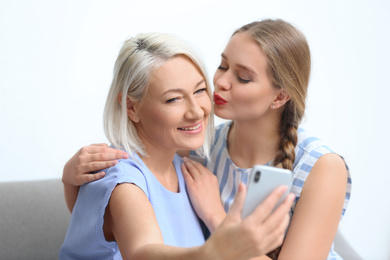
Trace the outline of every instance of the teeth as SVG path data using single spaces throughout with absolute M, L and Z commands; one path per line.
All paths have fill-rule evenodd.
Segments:
M 198 125 L 193 127 L 185 128 L 179 128 L 182 130 L 190 131 L 191 130 L 195 130 L 199 128 L 201 124 Z

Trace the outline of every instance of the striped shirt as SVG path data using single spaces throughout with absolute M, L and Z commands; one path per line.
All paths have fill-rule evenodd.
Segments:
M 237 167 L 231 159 L 227 147 L 227 135 L 232 122 L 226 122 L 216 127 L 215 137 L 214 142 L 211 148 L 209 159 L 202 158 L 194 152 L 190 152 L 190 158 L 200 162 L 216 175 L 218 179 L 220 192 L 225 211 L 228 212 L 233 201 L 240 181 L 248 185 L 249 175 L 252 168 L 246 169 Z M 329 153 L 335 153 L 330 148 L 319 139 L 311 135 L 303 129 L 299 127 L 298 132 L 298 142 L 295 150 L 296 158 L 293 167 L 293 182 L 291 188 L 291 192 L 295 194 L 296 198 L 291 210 L 292 215 L 294 212 L 296 203 L 299 199 L 304 183 L 317 160 L 323 155 Z M 344 215 L 349 201 L 351 189 L 351 177 L 347 166 L 348 176 L 347 191 L 345 197 L 342 215 Z M 327 259 L 337 260 L 342 258 L 335 253 L 332 247 Z M 267 165 L 271 163 L 270 161 Z

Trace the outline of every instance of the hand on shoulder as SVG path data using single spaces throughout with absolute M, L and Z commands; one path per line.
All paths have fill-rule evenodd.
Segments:
M 67 162 L 64 168 L 63 173 L 62 179 L 63 183 L 75 186 L 80 186 L 85 183 L 97 180 L 103 178 L 106 172 L 100 170 L 102 170 L 111 167 L 118 163 L 118 159 L 127 159 L 128 155 L 126 152 L 112 148 L 111 148 L 106 144 L 91 144 L 91 145 L 83 147 Z M 101 171 L 93 174 L 89 174 L 92 172 L 96 172 L 97 171 Z

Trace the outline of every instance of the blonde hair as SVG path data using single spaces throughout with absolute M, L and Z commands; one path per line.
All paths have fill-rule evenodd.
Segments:
M 280 19 L 274 20 L 268 19 L 255 22 L 245 25 L 237 30 L 234 34 L 239 33 L 246 33 L 252 37 L 259 45 L 266 57 L 267 61 L 267 70 L 274 87 L 284 89 L 290 96 L 290 100 L 285 104 L 281 120 L 281 124 L 280 133 L 281 137 L 279 150 L 274 160 L 274 166 L 280 165 L 284 168 L 292 170 L 295 159 L 295 147 L 297 143 L 297 130 L 305 111 L 305 103 L 310 75 L 311 63 L 310 50 L 306 38 L 300 31 L 290 24 Z
M 114 68 L 114 73 L 112 82 L 105 105 L 104 114 L 104 128 L 106 136 L 113 146 L 126 151 L 131 155 L 135 152 L 145 156 L 146 153 L 132 121 L 128 118 L 127 111 L 126 98 L 128 97 L 133 101 L 142 101 L 146 93 L 150 77 L 154 70 L 161 66 L 170 59 L 181 55 L 186 57 L 191 60 L 205 79 L 208 94 L 211 100 L 211 89 L 205 67 L 194 49 L 188 44 L 177 38 L 172 35 L 157 33 L 150 33 L 146 34 L 140 34 L 125 41 L 118 55 Z M 213 117 L 210 115 L 206 132 L 205 141 L 202 147 L 197 150 L 200 155 L 208 157 L 212 136 L 214 129 Z M 127 93 L 122 95 L 121 102 L 117 101 L 120 93 Z

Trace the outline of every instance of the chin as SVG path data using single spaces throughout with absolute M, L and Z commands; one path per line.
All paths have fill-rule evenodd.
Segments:
M 219 117 L 219 118 L 227 120 L 231 120 L 233 118 L 231 114 L 230 116 L 228 113 L 222 113 L 224 112 L 218 113 L 220 112 L 215 111 L 215 116 Z
M 187 141 L 186 145 L 185 145 L 180 149 L 178 150 L 196 150 L 202 147 L 203 143 L 204 143 L 204 139 L 200 140 L 202 141 L 197 142 L 193 142 L 189 143 Z

